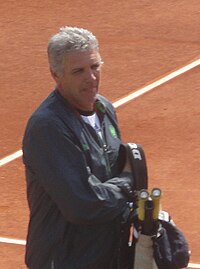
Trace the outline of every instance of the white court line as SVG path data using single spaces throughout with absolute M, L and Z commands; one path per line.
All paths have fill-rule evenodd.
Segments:
M 200 264 L 190 263 L 188 265 L 189 268 L 198 268 L 199 269 L 200 268 Z
M 2 237 L 0 237 L 0 243 L 16 244 L 19 245 L 26 245 L 26 241 L 24 240 L 14 239 Z
M 22 150 L 18 150 L 18 151 L 0 160 L 0 167 L 18 158 L 22 156 Z
M 163 84 L 180 75 L 200 65 L 200 59 L 197 59 L 191 63 L 179 69 L 148 85 L 136 91 L 117 101 L 113 103 L 114 107 L 116 108 L 134 99 Z M 4 165 L 22 156 L 22 150 L 20 150 L 0 160 L 0 166 Z M 25 245 L 26 241 L 24 240 L 12 239 L 0 237 L 0 242 L 4 243 L 8 243 L 21 245 Z M 196 268 L 200 269 L 200 264 L 191 263 L 187 266 L 191 268 Z
M 187 65 L 177 70 L 150 84 L 128 95 L 113 103 L 114 107 L 116 108 L 132 100 L 157 87 L 180 75 L 186 72 L 199 65 L 200 65 L 200 59 L 198 59 Z

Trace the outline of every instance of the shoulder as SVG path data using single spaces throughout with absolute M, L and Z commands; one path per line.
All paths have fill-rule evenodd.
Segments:
M 63 122 L 62 117 L 61 117 L 59 112 L 57 113 L 58 110 L 57 105 L 54 104 L 54 100 L 53 102 L 51 94 L 50 96 L 46 98 L 30 116 L 27 122 L 26 128 L 25 129 L 24 138 L 31 137 L 35 137 L 40 136 L 45 134 L 49 134 L 55 131 L 55 130 L 60 131 L 63 129 Z
M 50 93 L 48 97 L 44 100 L 32 114 L 29 119 L 28 122 L 27 126 L 34 126 L 36 125 L 41 127 L 42 126 L 46 126 L 46 125 L 50 126 L 61 125 L 61 127 L 64 123 L 71 122 L 76 117 L 75 113 L 73 110 L 66 101 L 61 97 L 57 91 L 58 90 L 54 90 L 54 91 Z

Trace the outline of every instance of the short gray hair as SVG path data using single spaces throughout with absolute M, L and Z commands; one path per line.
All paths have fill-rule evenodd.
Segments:
M 64 26 L 66 27 L 61 27 L 58 33 L 57 33 L 51 37 L 48 43 L 48 57 L 49 63 L 51 70 L 57 74 L 61 75 L 63 71 L 63 67 L 65 56 L 68 53 L 76 51 L 85 51 L 91 49 L 95 49 L 99 52 L 99 44 L 97 39 L 93 34 L 93 33 L 85 29 L 76 27 L 70 27 Z

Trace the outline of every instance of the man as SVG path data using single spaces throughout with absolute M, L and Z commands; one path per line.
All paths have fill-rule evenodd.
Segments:
M 28 122 L 23 141 L 23 157 L 26 173 L 28 202 L 30 209 L 30 220 L 28 230 L 25 262 L 29 269 L 114 269 L 119 268 L 120 250 L 120 242 L 123 240 L 121 230 L 122 217 L 129 211 L 128 199 L 128 192 L 133 185 L 131 173 L 121 171 L 119 157 L 119 152 L 121 141 L 114 108 L 108 100 L 98 94 L 102 63 L 97 39 L 92 33 L 84 29 L 73 27 L 64 27 L 51 38 L 48 45 L 48 55 L 50 71 L 56 83 L 56 88 L 38 108 L 32 115 Z

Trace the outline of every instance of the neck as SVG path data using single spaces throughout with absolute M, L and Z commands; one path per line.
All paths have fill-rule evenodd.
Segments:
M 94 114 L 96 112 L 94 110 L 90 111 L 92 110 L 88 111 L 77 109 L 77 111 L 78 111 L 80 115 L 86 116 L 90 116 Z

